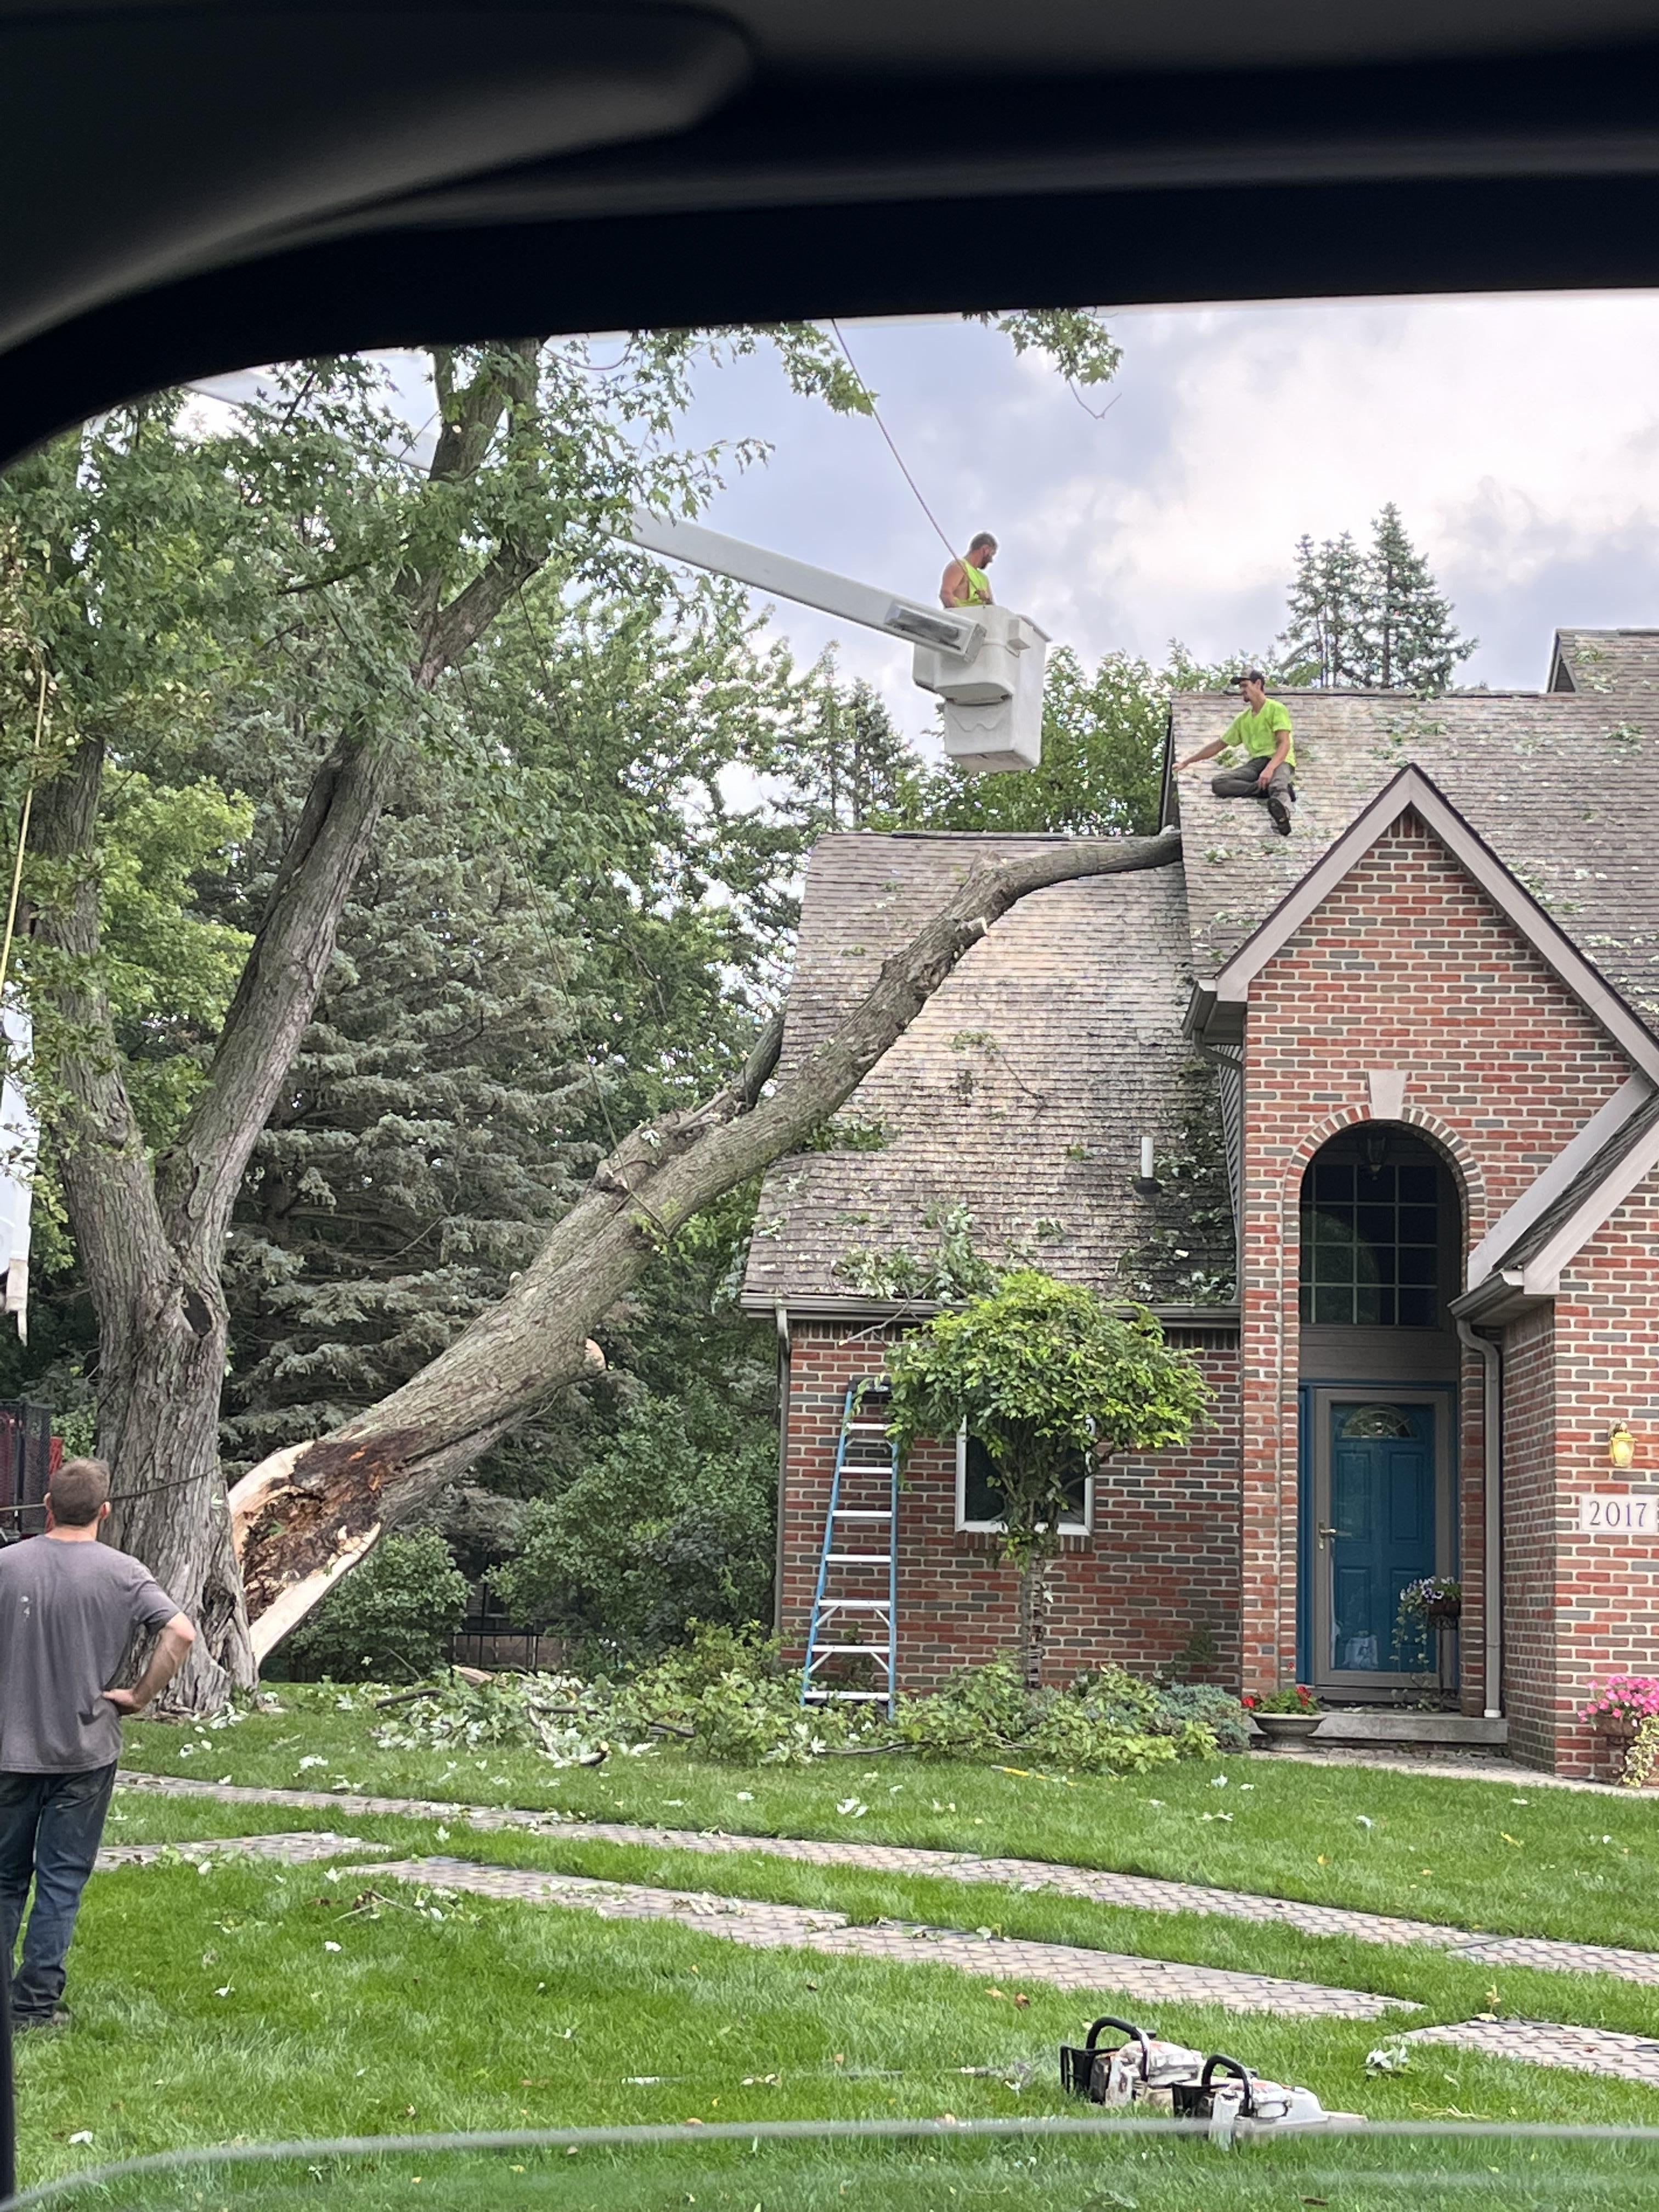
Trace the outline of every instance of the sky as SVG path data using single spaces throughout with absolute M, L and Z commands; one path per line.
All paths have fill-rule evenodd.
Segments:
M 1659 625 L 1659 294 L 1635 293 L 1348 301 L 1106 311 L 1125 359 L 1111 387 L 1083 394 L 1097 421 L 1047 363 L 981 325 L 952 319 L 846 324 L 842 335 L 921 492 L 953 545 L 984 527 L 997 534 L 996 594 L 1091 662 L 1115 648 L 1159 659 L 1173 637 L 1205 661 L 1268 652 L 1280 627 L 1298 538 L 1367 533 L 1372 516 L 1392 499 L 1479 647 L 1462 678 L 1496 689 L 1541 687 L 1554 627 Z M 874 424 L 791 395 L 774 358 L 765 354 L 703 377 L 684 434 L 694 444 L 759 436 L 772 447 L 768 463 L 731 476 L 702 520 L 713 527 L 906 595 L 932 599 L 946 551 Z M 926 744 L 933 703 L 910 684 L 906 649 L 883 637 L 780 605 L 775 625 L 806 659 L 835 638 L 843 668 L 876 684 L 909 734 Z M 408 358 L 395 365 L 414 421 L 430 412 Z
M 1392 499 L 1479 647 L 1461 679 L 1498 689 L 1540 689 L 1556 626 L 1659 626 L 1659 294 L 1345 302 L 1107 312 L 1125 359 L 1097 422 L 1049 366 L 986 327 L 954 319 L 844 325 L 843 336 L 922 495 L 953 543 L 986 527 L 999 537 L 996 593 L 1091 660 L 1115 647 L 1158 659 L 1172 637 L 1205 660 L 1267 651 L 1280 627 L 1298 537 L 1366 532 L 1377 509 Z M 932 597 L 946 554 L 874 424 L 793 397 L 765 357 L 706 377 L 686 429 L 695 441 L 759 435 L 774 447 L 768 465 L 732 477 L 702 519 L 712 526 L 911 596 Z M 909 685 L 907 654 L 882 638 L 780 606 L 775 624 L 807 656 L 837 636 L 842 665 L 876 682 L 914 736 L 928 728 L 931 702 Z

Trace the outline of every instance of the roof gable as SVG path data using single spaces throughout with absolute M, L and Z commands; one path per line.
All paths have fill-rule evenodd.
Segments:
M 1255 978 L 1407 811 L 1414 812 L 1550 969 L 1643 1074 L 1659 1084 L 1659 1040 L 1419 767 L 1402 769 L 1364 809 L 1224 965 L 1202 995 L 1201 1019 L 1212 1007 L 1244 1006 Z
M 1657 1032 L 1659 1026 L 1659 681 L 1650 689 L 1620 661 L 1621 674 L 1595 676 L 1604 689 L 1553 694 L 1455 693 L 1428 700 L 1405 694 L 1291 690 L 1279 695 L 1293 717 L 1299 764 L 1293 836 L 1276 836 L 1260 806 L 1211 794 L 1208 771 L 1194 770 L 1178 779 L 1195 972 L 1210 981 L 1297 884 L 1319 854 L 1338 840 L 1404 766 L 1418 767 L 1627 1003 Z M 1237 711 L 1237 698 L 1182 693 L 1171 703 L 1176 759 L 1220 737 Z

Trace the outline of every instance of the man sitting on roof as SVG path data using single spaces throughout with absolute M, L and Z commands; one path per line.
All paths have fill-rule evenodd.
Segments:
M 945 570 L 940 585 L 940 602 L 947 610 L 994 603 L 988 577 L 986 574 L 997 550 L 997 541 L 988 532 L 980 532 L 971 540 L 965 556 L 951 562 Z
M 1242 748 L 1246 757 L 1239 765 L 1219 773 L 1212 779 L 1212 790 L 1220 798 L 1252 797 L 1264 800 L 1275 830 L 1283 836 L 1291 834 L 1290 806 L 1295 797 L 1293 775 L 1296 763 L 1291 714 L 1280 701 L 1267 699 L 1262 672 L 1251 671 L 1234 679 L 1242 690 L 1246 706 L 1222 736 L 1176 763 L 1175 773 L 1228 750 Z

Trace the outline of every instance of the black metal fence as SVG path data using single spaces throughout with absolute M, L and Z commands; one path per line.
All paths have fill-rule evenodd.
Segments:
M 52 1409 L 48 1406 L 24 1401 L 0 1401 L 0 1541 L 37 1534 L 45 1527 L 45 1500 L 52 1468 Z

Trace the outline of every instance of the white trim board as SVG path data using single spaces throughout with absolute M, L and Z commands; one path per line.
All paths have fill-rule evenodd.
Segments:
M 1412 809 L 1571 993 L 1649 1080 L 1659 1085 L 1659 1037 L 1656 1037 L 1419 768 L 1407 765 L 1384 787 L 1220 969 L 1213 986 L 1217 1004 L 1246 1005 L 1253 981 L 1402 814 Z
M 1577 1133 L 1522 1195 L 1490 1229 L 1468 1257 L 1466 1287 L 1473 1291 L 1491 1274 L 1497 1260 L 1508 1252 L 1569 1187 L 1573 1180 L 1652 1096 L 1655 1086 L 1642 1074 L 1632 1075 Z

